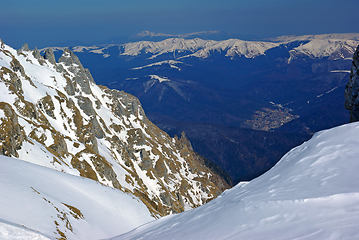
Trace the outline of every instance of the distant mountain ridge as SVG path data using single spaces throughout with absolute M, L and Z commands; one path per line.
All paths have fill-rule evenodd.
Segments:
M 196 37 L 206 35 L 216 35 L 221 33 L 218 31 L 206 31 L 198 32 L 183 34 L 172 34 L 162 33 L 158 33 L 147 31 L 143 31 L 139 33 L 135 35 L 135 36 L 139 38 L 148 37 L 172 37 L 183 38 Z
M 295 41 L 302 40 L 300 41 L 307 40 L 311 40 L 318 39 L 316 40 L 331 39 L 339 39 L 354 40 L 358 41 L 359 39 L 359 33 L 331 33 L 333 34 L 329 34 L 309 35 L 303 35 L 299 36 L 295 35 L 288 35 L 280 36 L 272 38 L 265 39 L 265 40 L 277 42 L 286 42 Z
M 149 59 L 154 59 L 162 54 L 171 53 L 176 54 L 176 50 L 179 53 L 190 53 L 183 56 L 180 54 L 177 58 L 174 54 L 174 59 L 179 59 L 185 57 L 189 57 L 208 58 L 211 52 L 216 52 L 220 53 L 224 51 L 226 57 L 239 57 L 243 56 L 247 58 L 253 58 L 264 54 L 268 50 L 292 42 L 302 41 L 304 43 L 290 51 L 297 52 L 295 55 L 300 53 L 317 58 L 330 57 L 334 59 L 338 59 L 342 57 L 347 57 L 354 52 L 359 40 L 359 34 L 328 34 L 318 35 L 296 36 L 285 36 L 269 39 L 265 41 L 245 41 L 238 39 L 231 39 L 219 41 L 211 40 L 206 40 L 198 38 L 191 39 L 181 38 L 182 35 L 173 35 L 149 33 L 145 32 L 144 36 L 159 36 L 172 37 L 157 42 L 149 41 L 140 41 L 131 43 L 119 44 L 108 44 L 96 46 L 96 45 L 90 47 L 82 46 L 72 47 L 73 52 L 81 52 L 86 51 L 94 53 L 101 54 L 105 57 L 110 57 L 106 50 L 111 47 L 118 47 L 120 55 L 137 56 L 141 54 L 150 54 Z M 336 56 L 332 55 L 341 48 L 345 48 L 348 52 L 343 55 Z M 57 50 L 62 48 L 53 48 Z M 317 48 L 324 45 L 325 47 Z

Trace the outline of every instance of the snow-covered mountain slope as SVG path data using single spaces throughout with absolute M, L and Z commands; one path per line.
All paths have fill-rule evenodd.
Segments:
M 157 63 L 149 64 L 148 65 L 141 67 L 136 67 L 131 69 L 134 70 L 138 70 L 146 68 L 149 68 L 155 66 L 167 65 L 171 68 L 177 69 L 177 70 L 181 71 L 181 68 L 176 65 L 188 65 L 184 63 L 179 61 L 171 60 L 164 60 L 166 61 L 155 62 Z
M 92 180 L 71 175 L 16 159 L 0 155 L 0 201 L 1 205 L 0 212 L 0 239 L 34 239 L 42 237 L 47 237 L 61 239 L 98 239 L 111 237 L 128 231 L 153 219 L 145 204 L 138 198 L 129 195 L 119 190 L 108 187 Z
M 290 59 L 303 57 L 305 56 L 314 59 L 314 58 L 321 59 L 326 57 L 332 60 L 352 58 L 354 51 L 355 53 L 356 46 L 358 46 L 359 42 L 358 40 L 353 40 L 331 39 L 314 39 L 309 42 L 291 50 L 289 52 L 291 56 Z
M 309 141 L 291 150 L 269 171 L 263 175 L 247 183 L 240 183 L 231 189 L 224 192 L 220 197 L 201 207 L 184 213 L 168 216 L 145 225 L 114 239 L 231 239 L 337 239 L 359 239 L 358 223 L 359 219 L 359 177 L 358 173 L 359 165 L 359 123 L 357 122 L 316 133 Z
M 359 41 L 359 33 L 331 33 L 333 34 L 329 34 L 309 35 L 299 35 L 301 36 L 293 35 L 288 35 L 267 39 L 267 41 L 276 42 L 283 42 L 302 41 L 308 41 L 316 39 L 318 40 L 329 39 L 338 39 L 351 40 L 355 40 Z
M 243 56 L 247 58 L 252 58 L 264 54 L 265 51 L 279 45 L 274 43 L 266 42 L 243 41 L 238 39 L 231 39 L 222 41 L 204 40 L 198 38 L 194 39 L 171 38 L 158 42 L 154 42 L 144 41 L 125 44 L 123 53 L 120 55 L 136 56 L 142 53 L 148 54 L 152 54 L 151 59 L 155 58 L 162 54 L 169 53 L 178 54 L 185 53 L 185 55 L 178 58 L 192 57 L 190 56 L 201 58 L 208 58 L 213 52 L 222 53 L 224 52 L 227 57 Z
M 42 234 L 36 231 L 27 228 L 20 225 L 11 223 L 0 219 L 0 239 L 6 240 L 9 239 L 13 240 L 14 239 L 22 239 L 41 240 L 45 240 L 54 239 L 49 236 L 45 236 Z
M 37 50 L 29 50 L 26 44 L 18 52 L 0 41 L 0 128 L 0 153 L 43 166 L 78 176 L 86 177 L 140 198 L 146 205 L 151 213 L 156 217 L 191 209 L 199 206 L 219 195 L 228 185 L 206 167 L 200 157 L 194 153 L 186 138 L 171 138 L 148 120 L 137 98 L 124 92 L 97 86 L 88 70 L 84 69 L 78 58 L 66 48 L 57 63 L 52 50 L 48 48 L 43 58 Z
M 143 54 L 147 55 L 149 59 L 154 59 L 165 54 L 171 54 L 176 59 L 181 59 L 189 57 L 207 58 L 214 54 L 223 54 L 227 57 L 233 58 L 234 57 L 238 57 L 253 58 L 264 54 L 266 50 L 281 45 L 277 43 L 253 41 L 245 41 L 237 39 L 232 39 L 220 41 L 210 40 L 205 40 L 198 38 L 192 39 L 174 38 L 170 38 L 159 42 L 147 41 L 142 41 L 117 45 L 119 49 L 119 54 L 122 56 L 127 56 L 136 57 Z M 104 58 L 109 57 L 108 49 L 116 45 L 109 45 L 93 46 L 89 47 L 79 46 L 73 48 L 73 52 L 83 52 L 85 51 L 100 54 L 102 54 Z M 61 50 L 60 48 L 56 48 L 57 50 Z

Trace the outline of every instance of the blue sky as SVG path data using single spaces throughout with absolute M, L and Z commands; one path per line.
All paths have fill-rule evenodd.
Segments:
M 88 43 L 107 39 L 112 37 L 129 36 L 146 30 L 154 32 L 177 34 L 201 31 L 221 31 L 235 33 L 244 36 L 255 36 L 259 38 L 263 38 L 284 35 L 296 35 L 313 34 L 359 32 L 359 0 L 220 0 L 97 0 L 64 0 L 60 1 L 50 0 L 0 0 L 0 37 L 6 43 L 17 48 L 26 42 L 32 47 L 41 47 L 48 46 L 63 42 L 76 40 Z

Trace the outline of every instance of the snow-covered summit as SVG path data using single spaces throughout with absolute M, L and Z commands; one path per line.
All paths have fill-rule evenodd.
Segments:
M 333 34 L 329 34 L 309 35 L 299 35 L 301 36 L 293 35 L 286 35 L 267 39 L 267 41 L 276 42 L 283 42 L 302 41 L 308 41 L 316 39 L 317 40 L 331 39 L 331 40 L 335 39 L 350 40 L 359 40 L 359 33 L 331 33 Z
M 224 192 L 220 197 L 201 207 L 184 213 L 168 216 L 140 227 L 128 233 L 113 239 L 255 239 L 359 239 L 359 184 L 358 186 L 359 176 L 357 172 L 359 168 L 359 123 L 357 122 L 316 133 L 310 140 L 288 152 L 273 168 L 263 175 L 247 183 L 240 183 L 231 189 Z
M 241 56 L 248 58 L 252 58 L 264 54 L 265 51 L 280 44 L 265 42 L 244 41 L 237 39 L 232 39 L 221 41 L 208 40 L 198 39 L 200 38 L 192 39 L 174 38 L 170 38 L 159 42 L 144 41 L 124 44 L 124 51 L 120 54 L 123 55 L 136 56 L 142 53 L 151 54 L 150 60 L 166 53 L 174 53 L 172 54 L 185 53 L 178 58 L 192 57 L 191 56 L 202 58 L 208 58 L 211 54 L 216 51 L 220 53 L 224 52 L 226 56 L 230 57 Z
M 291 58 L 308 57 L 314 59 L 316 58 L 321 59 L 326 57 L 331 60 L 344 59 L 351 59 L 359 42 L 358 40 L 334 39 L 313 39 L 307 43 L 303 44 L 298 47 L 294 49 L 289 51 Z

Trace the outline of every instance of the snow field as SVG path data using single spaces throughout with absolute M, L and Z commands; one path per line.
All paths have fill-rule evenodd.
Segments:
M 11 223 L 16 223 L 25 227 L 49 236 L 53 236 L 60 237 L 57 233 L 57 229 L 64 233 L 69 239 L 99 239 L 113 236 L 122 232 L 128 231 L 137 226 L 149 221 L 153 220 L 145 205 L 136 198 L 120 191 L 100 184 L 100 183 L 53 170 L 16 159 L 0 156 L 0 188 L 2 192 L 0 195 L 0 204 L 7 207 L 0 209 L 0 219 L 5 219 Z M 8 229 L 9 237 L 18 233 L 18 230 L 10 230 L 7 222 L 0 224 L 0 229 Z

